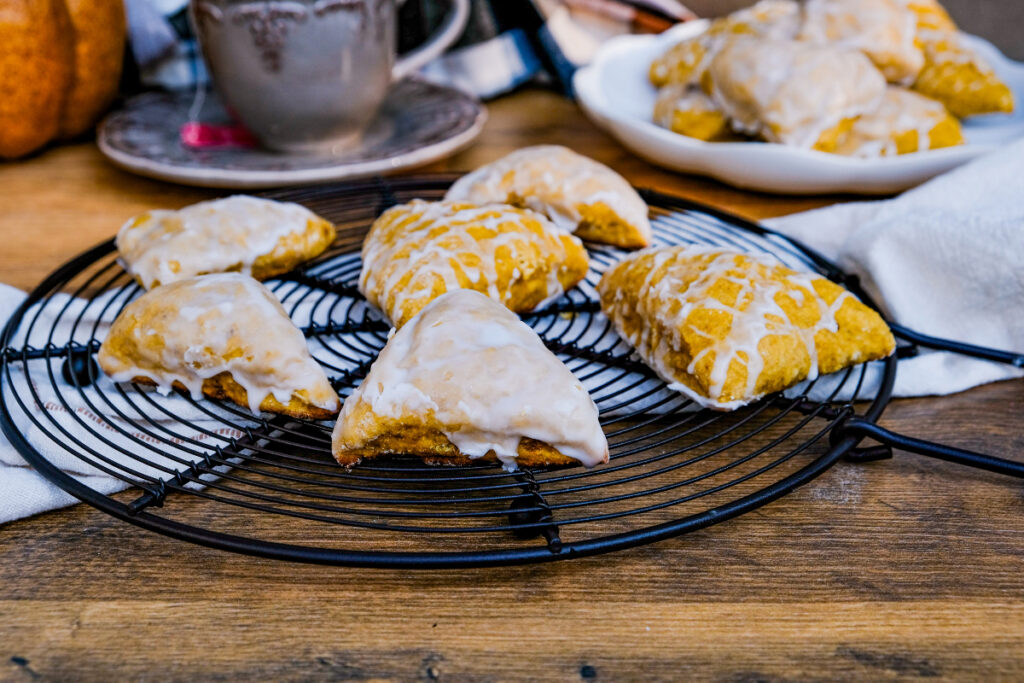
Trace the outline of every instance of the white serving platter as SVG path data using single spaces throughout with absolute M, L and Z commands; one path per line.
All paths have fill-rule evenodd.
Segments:
M 977 37 L 967 37 L 1014 91 L 1017 109 L 1013 115 L 999 114 L 973 117 L 963 122 L 966 145 L 875 159 L 854 158 L 763 142 L 704 142 L 656 126 L 651 120 L 656 91 L 647 78 L 650 62 L 674 43 L 705 31 L 709 22 L 703 20 L 682 24 L 659 35 L 631 35 L 614 38 L 601 47 L 591 64 L 577 71 L 574 78 L 575 95 L 588 116 L 633 151 L 652 162 L 672 170 L 709 176 L 742 188 L 789 194 L 812 194 L 842 192 L 869 194 L 887 194 L 907 189 L 1024 135 L 1024 64 L 1007 59 L 993 45 Z

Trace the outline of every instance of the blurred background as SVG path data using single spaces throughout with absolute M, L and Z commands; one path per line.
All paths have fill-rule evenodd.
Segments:
M 0 17 L 0 34 L 7 46 L 3 51 L 4 105 L 0 110 L 7 140 L 0 140 L 0 158 L 19 158 L 43 148 L 46 144 L 92 136 L 94 125 L 109 108 L 119 109 L 135 94 L 152 89 L 194 94 L 194 108 L 188 110 L 187 122 L 198 122 L 210 80 L 189 21 L 188 0 L 122 0 L 35 0 L 22 2 L 22 13 L 10 12 Z M 659 33 L 683 19 L 720 16 L 752 4 L 754 0 L 475 0 L 470 0 L 469 20 L 454 47 L 422 68 L 420 75 L 438 85 L 455 88 L 482 100 L 491 100 L 531 83 L 549 87 L 571 96 L 573 72 L 589 62 L 606 39 L 625 33 Z M 945 0 L 944 4 L 961 29 L 990 40 L 1011 59 L 1024 60 L 1024 42 L 1019 38 L 1024 22 L 1024 0 Z M 444 24 L 452 4 L 449 0 L 404 0 L 398 19 L 400 53 L 422 44 Z M 203 130 L 203 134 L 244 146 L 250 141 L 245 131 Z M 286 31 L 271 9 L 260 25 L 267 36 L 284 35 Z M 66 5 L 75 28 L 73 41 L 57 19 Z
M 683 5 L 699 17 L 716 17 L 752 4 L 754 0 L 689 0 L 684 3 L 671 0 L 473 0 L 469 24 L 453 51 L 470 48 L 502 35 L 506 38 L 487 52 L 468 53 L 461 61 L 457 56 L 427 70 L 434 79 L 456 85 L 461 77 L 465 88 L 486 99 L 507 92 L 542 72 L 558 75 L 564 87 L 574 65 L 558 64 L 563 55 L 572 60 L 574 53 L 588 50 L 577 43 L 599 42 L 602 38 L 631 30 L 643 32 L 663 30 L 665 25 L 615 20 L 616 7 L 635 5 L 651 7 L 655 16 L 667 17 L 655 9 Z M 201 67 L 188 59 L 150 62 L 154 56 L 167 57 L 168 31 L 148 31 L 143 15 L 163 14 L 163 22 L 188 43 L 184 56 L 191 58 L 194 54 L 183 0 L 126 0 L 133 45 L 121 92 L 129 93 L 145 87 L 190 87 L 196 78 L 206 80 Z M 1020 40 L 1024 22 L 1024 0 L 946 0 L 942 2 L 962 30 L 987 38 L 1012 59 L 1024 60 L 1024 40 Z M 406 0 L 400 11 L 399 51 L 406 51 L 419 44 L 442 23 L 449 4 L 446 0 Z M 541 63 L 506 66 L 505 70 L 520 67 L 520 73 L 506 73 L 496 65 L 511 51 L 537 56 Z

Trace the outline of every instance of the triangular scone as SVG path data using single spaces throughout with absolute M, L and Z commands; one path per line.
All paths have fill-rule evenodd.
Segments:
M 193 397 L 227 398 L 257 414 L 260 410 L 304 418 L 325 419 L 338 412 L 340 401 L 325 374 L 309 352 L 303 333 L 295 326 L 276 297 L 266 287 L 247 275 L 232 273 L 193 277 L 156 288 L 127 305 L 115 320 L 96 357 L 103 371 L 117 382 L 132 381 L 154 384 L 164 393 L 175 387 L 188 390 Z
M 916 15 L 906 7 L 906 0 L 806 0 L 803 5 L 803 23 L 797 39 L 817 44 L 859 50 L 869 57 L 890 83 L 909 85 L 919 73 L 924 63 L 924 56 L 916 39 Z
M 936 0 L 900 0 L 915 17 L 918 31 L 926 31 L 930 30 L 947 32 L 956 31 L 957 27 L 948 13 Z
M 650 243 L 651 233 L 647 205 L 625 179 L 606 166 L 562 146 L 540 145 L 521 149 L 481 167 L 456 181 L 446 195 L 446 200 L 468 201 L 477 204 L 500 202 L 531 209 L 547 216 L 559 227 L 587 240 L 628 248 L 644 247 Z
M 922 45 L 926 63 L 913 84 L 913 89 L 944 104 L 951 113 L 960 118 L 976 115 L 997 112 L 1008 113 L 1013 111 L 1015 106 L 1013 92 L 978 51 L 966 41 L 962 35 L 955 31 L 939 31 L 923 29 L 919 31 L 918 38 Z
M 827 152 L 833 152 L 848 132 L 855 118 L 874 109 L 884 96 L 886 85 L 884 77 L 863 53 L 793 41 L 782 41 L 740 36 L 725 45 L 713 59 L 709 68 L 713 98 L 730 120 L 735 131 L 761 136 L 769 141 Z
M 599 424 L 597 408 L 584 387 L 546 347 L 535 332 L 504 307 L 485 296 L 471 290 L 457 290 L 437 298 L 390 338 L 359 387 L 346 399 L 333 434 L 333 454 L 342 465 L 352 465 L 363 459 L 394 454 L 417 455 L 432 464 L 464 464 L 472 460 L 500 461 L 505 468 L 580 463 L 588 467 L 608 461 L 608 444 Z
M 534 212 L 500 204 L 480 206 L 464 202 L 414 202 L 390 208 L 377 219 L 364 240 L 359 288 L 366 298 L 385 313 L 396 327 L 400 327 L 435 297 L 456 289 L 471 289 L 482 292 L 514 311 L 528 312 L 561 295 L 584 278 L 589 266 L 586 250 L 578 239 L 561 231 L 543 216 Z
M 889 86 L 881 104 L 873 111 L 863 115 L 855 121 L 848 135 L 836 151 L 841 154 L 867 158 L 902 154 L 963 144 L 964 140 L 959 121 L 948 112 L 942 103 L 910 90 L 896 86 Z
M 896 342 L 882 318 L 842 287 L 820 276 L 793 271 L 770 257 L 709 248 L 675 246 L 644 251 L 626 258 L 607 271 L 598 285 L 602 308 L 621 336 L 634 346 L 641 358 L 674 388 L 704 406 L 719 410 L 731 410 L 800 381 L 892 354 Z
M 798 32 L 801 20 L 801 5 L 793 0 L 761 0 L 753 5 L 714 19 L 704 33 L 682 41 L 674 45 L 651 63 L 649 77 L 653 85 L 660 87 L 671 84 L 702 85 L 707 90 L 706 72 L 712 58 L 732 38 L 738 35 L 751 35 L 779 39 L 793 39 Z
M 942 6 L 935 0 L 902 0 L 916 20 L 916 39 L 924 54 L 925 63 L 912 87 L 917 91 L 943 103 L 953 115 L 960 118 L 994 112 L 1012 112 L 1014 108 L 1013 92 L 999 77 L 983 57 L 959 33 L 956 25 Z
M 290 271 L 298 265 L 321 254 L 336 238 L 334 225 L 300 205 L 240 195 L 222 199 L 203 202 L 174 211 L 164 210 L 149 211 L 130 219 L 118 232 L 116 243 L 123 267 L 146 289 L 201 274 L 238 271 L 262 280 Z

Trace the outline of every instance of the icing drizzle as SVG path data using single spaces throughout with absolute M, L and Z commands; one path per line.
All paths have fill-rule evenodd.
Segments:
M 444 292 L 462 288 L 474 289 L 505 305 L 512 305 L 515 284 L 527 281 L 543 281 L 543 295 L 530 308 L 540 306 L 564 293 L 563 281 L 573 283 L 585 275 L 586 253 L 579 239 L 558 230 L 543 216 L 532 211 L 499 204 L 479 206 L 461 202 L 429 202 L 415 200 L 408 204 L 392 207 L 377 220 L 363 243 L 360 291 L 387 314 L 392 322 L 400 326 L 431 299 Z M 580 269 L 579 277 L 574 280 L 567 264 L 570 255 L 574 256 Z
M 599 162 L 559 145 L 539 145 L 521 149 L 481 167 L 457 180 L 447 192 L 445 199 L 465 201 L 480 204 L 509 201 L 514 197 L 517 203 L 547 216 L 555 225 L 568 232 L 575 231 L 583 217 L 578 207 L 601 203 L 609 208 L 623 221 L 641 233 L 648 243 L 651 236 L 647 205 L 624 178 Z
M 861 157 L 891 156 L 899 153 L 897 138 L 911 132 L 916 133 L 917 149 L 913 151 L 931 148 L 930 135 L 932 130 L 942 122 L 948 120 L 955 124 L 945 107 L 938 101 L 896 86 L 889 86 L 881 103 L 877 109 L 858 118 L 851 129 L 849 137 L 839 148 L 840 153 Z
M 720 114 L 720 110 L 711 97 L 699 89 L 680 84 L 670 84 L 659 90 L 655 103 L 653 120 L 656 124 L 665 128 L 672 129 L 673 119 L 677 112 L 684 112 L 696 115 Z
M 672 389 L 685 394 L 702 406 L 720 409 L 735 409 L 761 397 L 756 391 L 757 381 L 766 365 L 758 347 L 761 341 L 770 335 L 793 335 L 800 339 L 811 360 L 805 379 L 817 378 L 818 362 L 815 336 L 820 330 L 838 331 L 836 314 L 851 294 L 845 290 L 831 303 L 827 303 L 816 291 L 812 283 L 821 276 L 789 270 L 770 257 L 709 248 L 680 246 L 647 250 L 631 255 L 609 270 L 599 285 L 602 306 L 620 334 L 630 342 L 645 361 Z M 624 298 L 620 281 L 611 284 L 616 272 L 645 259 L 650 267 L 644 280 L 635 286 L 635 308 Z M 729 328 L 721 338 L 709 334 L 689 321 L 691 314 L 699 309 L 724 312 L 730 316 Z M 669 354 L 683 347 L 683 329 L 709 341 L 694 356 L 684 372 L 669 362 Z M 807 327 L 793 322 L 777 300 L 778 295 L 789 296 L 800 310 L 812 304 L 817 310 L 817 321 Z M 746 368 L 746 383 L 740 399 L 722 400 L 723 389 L 728 378 L 730 365 L 735 362 Z M 694 376 L 700 363 L 712 354 L 714 358 L 707 380 L 707 395 L 697 392 L 681 380 L 686 375 Z M 736 292 L 735 304 L 727 306 L 711 291 L 721 286 L 724 281 Z M 623 317 L 630 314 L 639 315 L 647 321 L 631 334 L 622 326 Z

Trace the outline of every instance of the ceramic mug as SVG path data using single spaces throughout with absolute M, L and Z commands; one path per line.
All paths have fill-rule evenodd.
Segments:
M 355 146 L 387 94 L 391 84 L 442 53 L 462 33 L 468 18 L 470 0 L 449 0 L 451 7 L 443 24 L 427 42 L 400 58 L 396 58 L 397 0 L 190 0 L 190 15 L 216 90 L 227 106 L 267 148 L 285 152 L 338 152 Z

